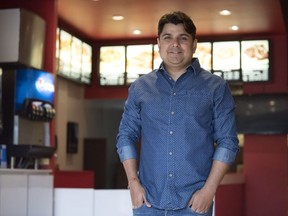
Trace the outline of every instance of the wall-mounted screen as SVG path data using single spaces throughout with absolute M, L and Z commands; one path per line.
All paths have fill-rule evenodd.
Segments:
M 79 80 L 81 76 L 82 68 L 82 43 L 80 39 L 74 37 L 72 38 L 71 49 L 71 65 L 70 76 L 74 79 Z
M 125 83 L 125 58 L 126 60 L 125 51 L 125 46 L 104 46 L 100 48 L 99 74 L 100 76 L 100 85 L 124 85 Z
M 60 31 L 59 53 L 58 72 L 60 74 L 67 76 L 69 76 L 71 71 L 71 53 L 72 35 L 63 30 Z
M 153 53 L 153 70 L 156 69 L 158 69 L 160 65 L 162 62 L 162 60 L 159 53 L 159 48 L 157 44 L 155 46 L 154 44 Z
M 242 78 L 244 82 L 264 81 L 268 81 L 269 79 L 269 44 L 268 40 L 249 40 L 245 41 L 241 41 L 241 58 Z
M 220 76 L 226 80 L 231 81 L 241 81 L 240 68 L 240 42 L 238 41 L 227 41 L 223 42 L 214 42 L 213 45 L 212 57 L 213 59 L 213 66 L 212 66 L 214 73 L 215 74 Z
M 200 63 L 201 67 L 206 69 L 207 70 L 211 70 L 212 68 L 212 43 L 210 42 L 198 42 L 197 44 L 197 48 L 193 56 L 198 58 Z
M 70 80 L 77 81 L 75 82 L 86 84 L 91 84 L 92 66 L 92 46 L 84 42 L 80 39 L 65 31 L 57 27 L 56 48 L 56 55 L 57 63 L 56 67 L 57 71 L 57 74 Z
M 84 42 L 82 42 L 82 63 L 81 67 L 82 71 L 81 82 L 89 84 L 91 82 L 92 72 L 92 47 L 88 44 Z
M 153 50 L 153 46 L 152 44 L 150 45 L 128 45 L 127 48 L 127 64 L 126 68 L 127 76 L 127 84 L 129 84 L 136 80 L 139 77 L 152 71 L 152 60 L 153 62 L 152 54 Z
M 201 67 L 209 71 L 214 74 L 219 76 L 231 83 L 234 82 L 265 82 L 270 81 L 270 72 L 269 40 L 235 40 L 231 41 L 197 42 L 197 48 L 193 56 L 199 59 Z M 129 85 L 139 77 L 144 74 L 146 74 L 155 69 L 158 69 L 162 61 L 159 52 L 158 44 L 138 44 L 136 45 L 110 46 L 106 47 L 104 46 L 100 47 L 100 68 L 99 73 L 100 81 L 100 85 Z

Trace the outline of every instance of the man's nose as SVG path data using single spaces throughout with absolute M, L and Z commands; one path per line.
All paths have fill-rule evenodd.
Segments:
M 178 47 L 179 45 L 179 40 L 180 39 L 177 38 L 173 39 L 172 43 L 173 47 Z

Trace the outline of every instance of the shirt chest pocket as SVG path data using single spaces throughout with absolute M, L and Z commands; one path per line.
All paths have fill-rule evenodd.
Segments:
M 187 115 L 190 116 L 203 118 L 207 119 L 208 118 L 212 118 L 212 114 L 213 106 L 212 101 L 209 96 L 203 93 L 199 92 L 190 92 L 188 91 L 186 96 L 185 105 L 185 110 Z

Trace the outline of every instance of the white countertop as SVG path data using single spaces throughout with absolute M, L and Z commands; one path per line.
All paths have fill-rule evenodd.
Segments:
M 52 170 L 48 169 L 18 169 L 14 168 L 14 169 L 5 168 L 1 168 L 0 170 L 0 174 L 32 174 L 43 175 L 47 175 L 52 173 Z

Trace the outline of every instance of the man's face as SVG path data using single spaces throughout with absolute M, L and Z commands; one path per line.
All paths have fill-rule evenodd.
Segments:
M 162 32 L 157 40 L 158 44 L 159 50 L 160 55 L 165 64 L 168 68 L 175 67 L 179 69 L 184 69 L 191 63 L 191 59 L 196 49 L 197 45 L 197 40 L 192 38 L 190 34 L 185 31 L 183 24 L 176 24 L 169 23 L 165 24 Z

